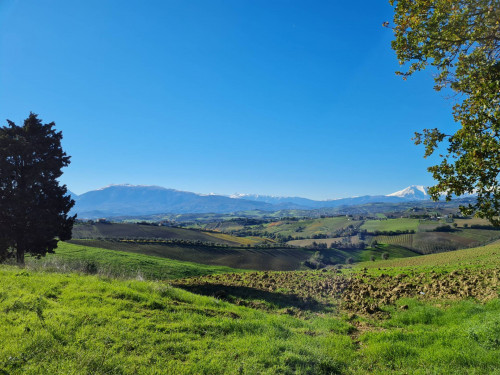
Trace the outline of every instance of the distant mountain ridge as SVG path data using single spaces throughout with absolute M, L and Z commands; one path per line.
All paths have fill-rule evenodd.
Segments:
M 227 213 L 256 210 L 267 211 L 276 211 L 286 209 L 300 209 L 305 210 L 355 205 L 378 202 L 404 202 L 430 199 L 424 186 L 413 185 L 399 191 L 386 195 L 365 196 L 318 201 L 300 197 L 280 197 L 251 194 L 239 194 L 227 196 L 212 194 L 208 195 L 176 190 L 157 186 L 135 185 L 122 184 L 124 185 L 111 185 L 78 195 L 68 191 L 76 202 L 72 212 L 77 213 L 79 218 L 89 218 L 155 214 L 168 213 L 172 214 L 199 213 Z
M 113 185 L 88 192 L 75 197 L 76 204 L 73 210 L 81 218 L 109 217 L 127 215 L 140 215 L 162 213 L 208 213 L 212 212 L 219 213 L 258 209 L 263 210 L 272 210 L 271 205 L 261 202 L 242 200 L 235 200 L 228 197 L 215 195 L 203 195 L 155 186 Z
M 336 207 L 344 205 L 354 205 L 378 202 L 396 202 L 418 200 L 425 200 L 430 198 L 425 187 L 421 185 L 412 185 L 404 189 L 387 195 L 368 195 L 356 197 L 332 199 L 319 201 L 298 197 L 285 197 L 250 194 L 236 194 L 231 196 L 232 198 L 259 201 L 282 206 L 289 203 L 311 208 L 327 208 Z

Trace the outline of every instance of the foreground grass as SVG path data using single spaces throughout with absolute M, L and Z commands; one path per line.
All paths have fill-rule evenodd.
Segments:
M 39 271 L 0 265 L 0 374 L 369 374 L 500 374 L 500 302 L 498 295 L 500 264 L 500 244 L 434 255 L 366 263 L 342 273 L 337 270 L 289 272 L 222 273 L 227 267 L 211 267 L 136 254 L 66 244 L 62 244 L 57 253 L 46 259 L 47 263 L 33 263 Z M 148 265 L 154 278 L 198 277 L 174 282 L 184 288 L 207 296 L 179 289 L 163 281 L 128 280 L 101 276 L 105 274 L 137 277 L 138 270 L 144 273 Z M 50 264 L 69 264 L 97 265 L 98 276 L 43 271 Z M 374 313 L 369 311 L 373 303 L 378 303 Z M 99 268 L 116 270 L 112 272 L 100 272 Z
M 56 274 L 25 271 L 3 267 L 0 271 L 0 282 L 2 289 L 0 295 L 0 373 L 7 374 L 210 374 L 293 374 L 326 374 L 343 372 L 355 358 L 355 347 L 347 334 L 350 325 L 335 318 L 327 318 L 304 321 L 285 315 L 273 315 L 223 302 L 213 298 L 199 296 L 156 282 L 125 281 L 72 274 Z
M 383 321 L 354 316 L 344 318 L 330 314 L 302 319 L 287 315 L 265 312 L 186 292 L 161 282 L 129 281 L 91 276 L 29 271 L 3 266 L 0 270 L 0 374 L 305 374 L 384 374 L 388 373 L 413 374 L 499 374 L 500 352 L 500 303 L 498 299 L 482 304 L 470 300 L 449 302 L 440 307 L 412 299 L 398 301 L 398 305 L 405 304 L 406 310 L 391 306 L 391 317 Z
M 360 337 L 363 359 L 363 366 L 372 373 L 415 374 L 500 374 L 500 301 L 498 298 L 482 305 L 469 300 L 450 303 L 444 307 L 409 299 L 399 300 L 398 305 L 408 309 L 393 308 L 391 318 L 381 323 L 378 329 L 373 330 Z
M 114 277 L 156 279 L 172 279 L 212 274 L 216 273 L 241 272 L 237 269 L 223 266 L 205 265 L 201 264 L 139 254 L 73 244 L 63 242 L 59 242 L 58 247 L 55 254 L 50 254 L 39 260 L 29 257 L 27 264 L 29 268 L 59 271 L 69 271 L 73 270 L 88 273 L 101 274 Z

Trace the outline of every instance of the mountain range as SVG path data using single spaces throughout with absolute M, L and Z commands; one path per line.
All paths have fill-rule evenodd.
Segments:
M 418 185 L 413 185 L 399 191 L 385 195 L 369 195 L 356 197 L 327 200 L 315 200 L 299 197 L 285 197 L 249 194 L 237 194 L 229 196 L 212 194 L 208 195 L 182 191 L 157 186 L 125 185 L 112 185 L 78 195 L 68 191 L 76 203 L 72 213 L 77 213 L 79 218 L 84 219 L 103 217 L 130 216 L 169 213 L 227 213 L 256 210 L 265 211 L 275 211 L 289 209 L 300 209 L 305 210 L 356 205 L 379 202 L 389 202 L 393 203 L 428 200 L 429 196 L 425 187 Z

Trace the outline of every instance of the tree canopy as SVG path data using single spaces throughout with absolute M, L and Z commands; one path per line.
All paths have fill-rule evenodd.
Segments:
M 397 72 L 405 79 L 414 73 L 430 66 L 436 72 L 434 89 L 439 91 L 444 89 L 454 94 L 453 119 L 460 125 L 454 134 L 446 134 L 437 128 L 425 129 L 420 133 L 415 133 L 415 143 L 425 145 L 425 158 L 438 151 L 441 160 L 440 164 L 428 167 L 437 183 L 428 190 L 432 198 L 437 200 L 443 193 L 449 201 L 453 195 L 477 194 L 477 201 L 461 208 L 463 213 L 489 219 L 494 225 L 499 225 L 500 199 L 499 173 L 500 167 L 500 0 L 389 0 L 394 9 L 394 38 L 392 45 L 400 64 L 407 69 Z
M 24 254 L 29 253 L 36 256 L 42 256 L 56 248 L 58 241 L 70 239 L 73 224 L 76 216 L 67 216 L 75 202 L 67 194 L 67 186 L 59 184 L 58 179 L 62 174 L 62 168 L 69 165 L 70 159 L 62 149 L 61 145 L 62 133 L 54 130 L 55 123 L 43 124 L 36 114 L 31 113 L 22 126 L 18 126 L 11 121 L 7 120 L 8 125 L 0 128 L 0 260 L 15 255 L 19 264 L 24 264 Z

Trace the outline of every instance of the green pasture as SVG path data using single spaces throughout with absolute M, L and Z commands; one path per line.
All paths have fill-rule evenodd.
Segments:
M 419 219 L 400 218 L 398 219 L 391 219 L 371 220 L 366 220 L 360 228 L 369 231 L 367 232 L 384 231 L 396 231 L 398 230 L 403 231 L 412 230 L 417 231 L 420 223 Z
M 0 285 L 4 286 L 0 293 L 0 374 L 247 374 L 327 374 L 343 372 L 356 360 L 355 345 L 347 333 L 352 327 L 340 319 L 332 317 L 304 321 L 287 315 L 276 315 L 230 304 L 214 298 L 195 295 L 160 282 L 121 281 L 115 279 L 76 275 L 26 271 L 11 267 L 0 267 Z
M 37 269 L 48 269 L 56 271 L 70 271 L 74 270 L 89 273 L 101 274 L 114 277 L 156 279 L 171 279 L 219 273 L 241 271 L 235 268 L 181 261 L 136 253 L 112 250 L 96 247 L 60 242 L 54 254 L 48 254 L 45 258 L 38 259 L 27 257 L 27 267 Z

